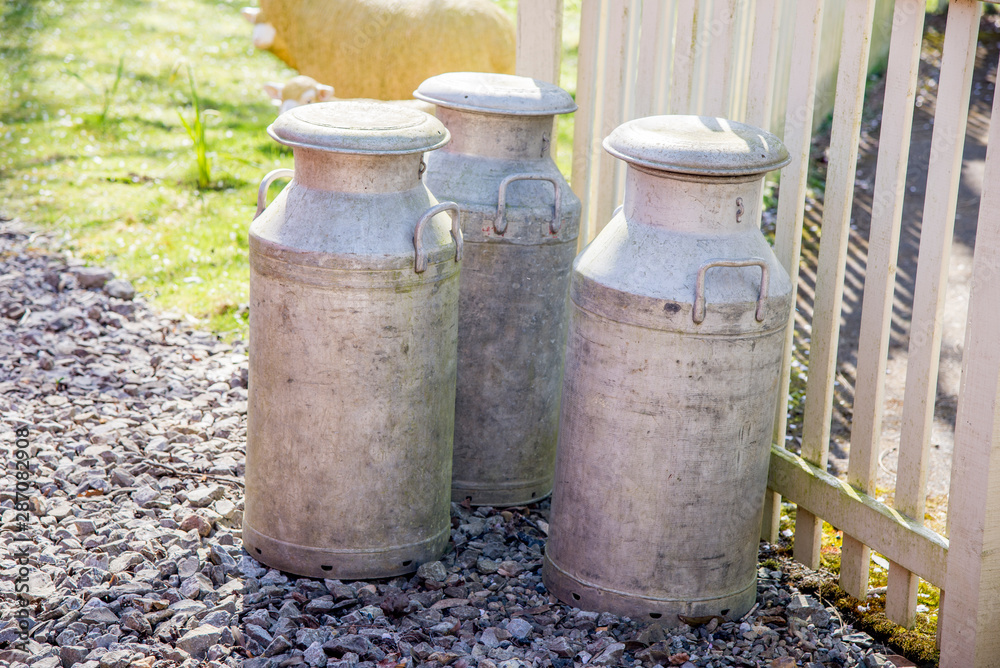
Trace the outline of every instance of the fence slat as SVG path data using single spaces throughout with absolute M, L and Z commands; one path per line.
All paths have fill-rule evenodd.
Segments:
M 805 508 L 823 515 L 826 519 L 847 531 L 931 581 L 944 581 L 946 576 L 949 541 L 940 535 L 854 488 L 845 482 L 784 449 L 774 446 L 771 451 L 769 474 L 769 485 L 794 499 L 799 504 L 798 513 Z
M 924 494 L 927 478 L 926 461 L 930 446 L 930 419 L 933 408 L 933 397 L 921 408 L 910 403 L 920 401 L 913 396 L 913 391 L 922 385 L 927 389 L 930 379 L 910 377 L 914 370 L 911 356 L 907 365 L 908 382 L 906 391 L 912 395 L 903 402 L 904 422 L 896 478 L 896 492 L 893 506 L 922 524 L 924 513 Z M 905 77 L 886 78 L 887 84 L 892 81 L 894 86 L 908 86 L 906 106 L 894 111 L 889 109 L 889 89 L 886 90 L 885 118 L 897 118 L 909 128 L 911 123 L 923 31 L 925 5 L 923 0 L 897 0 L 889 56 L 889 73 L 893 71 L 897 56 L 895 52 L 899 32 L 899 67 L 906 67 Z M 917 590 L 920 578 L 897 563 L 890 561 L 888 587 L 886 592 L 885 611 L 888 618 L 901 626 L 912 627 L 916 620 Z M 913 433 L 914 424 L 906 425 L 906 414 L 926 413 L 928 430 L 923 434 Z M 949 97 L 959 91 L 950 90 L 957 84 L 950 78 L 941 82 L 942 89 Z M 885 315 L 884 330 L 887 338 L 892 306 L 889 304 Z M 906 173 L 897 167 L 898 183 L 902 189 Z M 879 203 L 877 177 L 875 202 Z M 934 374 L 934 386 L 936 391 L 937 371 L 935 367 Z M 905 165 L 908 157 L 904 156 L 898 164 Z M 948 97 L 943 97 L 944 105 L 951 105 Z M 894 252 L 890 263 L 895 267 L 896 257 Z M 904 66 L 904 53 L 910 64 Z M 869 267 L 873 263 L 869 251 Z M 911 322 L 917 322 L 917 317 L 911 317 Z M 919 444 L 926 437 L 926 445 Z M 898 242 L 892 241 L 894 249 Z
M 780 28 L 780 14 L 778 6 L 780 0 L 757 0 L 756 14 L 753 18 L 753 38 L 750 62 L 746 115 L 747 123 L 769 131 L 771 123 L 771 112 L 777 55 L 778 35 Z
M 875 0 L 848 0 L 844 11 L 855 23 L 856 29 L 844 30 L 836 89 L 817 273 L 810 347 L 803 431 L 802 456 L 823 469 L 827 464 L 846 257 L 862 114 Z M 804 522 L 798 518 L 796 523 L 795 558 L 812 567 L 817 566 L 823 523 L 818 517 Z M 852 553 L 851 538 L 845 533 L 843 555 L 841 561 L 841 586 L 857 597 L 849 555 L 857 555 L 857 548 Z
M 659 37 L 656 41 L 657 53 L 655 57 L 656 64 L 653 81 L 655 90 L 654 101 L 654 114 L 669 114 L 670 95 L 672 91 L 673 71 L 674 66 L 672 57 L 675 31 L 675 19 L 677 12 L 677 2 L 662 3 L 653 1 L 658 5 L 666 5 L 660 11 L 661 25 L 657 28 Z
M 679 0 L 675 22 L 676 35 L 674 40 L 673 71 L 670 100 L 670 114 L 686 114 L 693 113 L 692 104 L 692 88 L 696 39 L 696 7 L 698 0 Z
M 949 524 L 952 547 L 949 552 L 941 638 L 941 668 L 996 666 L 1000 653 L 1000 485 L 1000 346 L 996 345 L 1000 325 L 1000 219 L 997 215 L 1000 202 L 1000 94 L 994 96 L 973 264 L 971 292 L 963 361 L 962 382 L 957 413 L 949 510 Z M 954 0 L 949 12 L 949 24 L 952 15 L 961 0 Z
M 892 33 L 882 118 L 894 120 L 883 125 L 880 136 L 864 284 L 848 474 L 848 482 L 864 492 L 871 492 L 876 479 L 884 402 L 885 374 L 891 329 L 891 320 L 906 173 L 924 20 L 923 0 L 898 0 L 895 7 L 895 26 Z M 870 554 L 866 548 L 858 546 L 856 537 L 845 535 L 844 560 L 853 560 L 845 572 L 842 564 L 841 586 L 857 597 L 867 592 Z M 897 607 L 894 612 L 901 620 L 913 613 Z M 893 594 L 898 597 L 898 585 Z
M 600 156 L 601 146 L 596 127 L 599 122 L 599 110 L 602 61 L 600 57 L 600 37 L 601 15 L 604 9 L 602 0 L 582 3 L 576 99 L 578 109 L 575 114 L 571 184 L 574 191 L 581 200 L 581 227 L 578 243 L 580 249 L 594 236 L 592 208 L 594 186 L 593 171 Z
M 922 522 L 924 514 L 927 473 L 934 405 L 936 395 L 944 301 L 965 135 L 979 26 L 979 3 L 965 3 L 949 15 L 939 80 L 931 154 L 934 158 L 929 162 L 911 320 L 906 382 L 894 504 L 897 509 Z M 887 617 L 901 625 L 913 626 L 919 577 L 896 564 L 890 563 L 886 608 Z M 923 3 L 914 1 L 915 9 L 923 10 Z
M 795 25 L 792 49 L 802 57 L 792 60 L 788 89 L 784 133 L 784 142 L 790 154 L 790 163 L 781 170 L 781 189 L 778 202 L 774 250 L 776 257 L 791 277 L 792 285 L 798 285 L 803 219 L 803 209 L 807 184 L 812 121 L 819 56 L 819 50 L 824 2 L 820 0 L 801 0 L 796 4 Z M 787 423 L 787 405 L 794 332 L 794 308 L 786 328 L 783 362 L 779 383 L 779 396 L 775 418 L 774 440 L 780 446 L 784 446 Z M 768 542 L 776 542 L 780 513 L 780 496 L 770 491 L 766 493 L 761 535 Z
M 730 117 L 730 100 L 732 92 L 731 79 L 733 52 L 733 32 L 736 10 L 736 0 L 715 0 L 711 20 L 707 25 L 698 29 L 698 39 L 705 41 L 701 46 L 708 51 L 708 75 L 706 79 L 706 86 L 704 114 L 711 116 Z
M 518 0 L 517 16 L 516 71 L 518 75 L 531 77 L 558 84 L 559 79 L 562 37 L 563 0 Z
M 637 79 L 640 60 L 640 40 L 644 5 L 648 6 L 654 4 L 645 0 L 628 0 L 626 19 L 625 39 L 623 49 L 624 58 L 621 66 L 622 80 L 621 102 L 618 107 L 619 112 L 618 123 L 639 117 L 636 109 L 641 93 L 650 87 L 647 82 Z M 598 220 L 598 229 L 602 228 L 609 220 L 614 209 L 624 201 L 625 179 L 626 164 L 602 154 L 602 159 L 610 160 L 612 167 L 612 211 L 604 218 Z M 604 135 L 608 134 L 614 127 L 605 125 Z
M 639 118 L 653 115 L 656 111 L 658 92 L 666 87 L 666 83 L 659 75 L 658 69 L 662 71 L 659 48 L 661 43 L 669 43 L 669 35 L 663 34 L 664 20 L 669 8 L 660 0 L 647 0 L 642 3 L 639 49 L 635 80 L 634 117 Z
M 603 27 L 608 40 L 604 54 L 604 83 L 601 96 L 600 124 L 596 126 L 598 188 L 591 215 L 595 235 L 610 221 L 613 211 L 619 202 L 618 192 L 619 188 L 618 167 L 621 162 L 602 152 L 600 145 L 603 138 L 624 121 L 627 64 L 629 60 L 628 37 L 632 0 L 608 0 L 608 15 Z

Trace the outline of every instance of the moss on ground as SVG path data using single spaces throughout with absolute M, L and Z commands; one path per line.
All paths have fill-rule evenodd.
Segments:
M 782 570 L 789 574 L 791 581 L 804 593 L 817 594 L 837 608 L 848 622 L 922 666 L 937 666 L 939 652 L 936 647 L 937 617 L 940 601 L 940 589 L 921 578 L 918 587 L 918 607 L 914 629 L 906 629 L 889 620 L 884 613 L 885 599 L 884 589 L 888 579 L 888 560 L 873 551 L 869 574 L 869 588 L 883 592 L 871 596 L 863 603 L 849 595 L 835 583 L 839 575 L 843 533 L 824 521 L 820 555 L 819 573 L 806 575 L 800 565 L 790 565 L 794 550 L 794 526 L 796 506 L 783 502 L 780 528 L 782 536 L 775 550 L 785 563 L 773 568 L 770 559 L 761 563 L 769 568 Z M 876 496 L 884 502 L 887 493 L 877 489 Z
M 831 581 L 815 578 L 800 578 L 796 580 L 793 576 L 792 581 L 804 593 L 816 595 L 826 602 L 833 605 L 854 628 L 863 631 L 923 667 L 937 667 L 939 659 L 939 652 L 935 645 L 934 637 L 917 630 L 907 630 L 890 621 L 884 614 L 885 595 L 868 598 L 864 603 L 851 596 Z

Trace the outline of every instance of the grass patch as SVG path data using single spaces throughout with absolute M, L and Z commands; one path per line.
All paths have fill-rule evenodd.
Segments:
M 64 250 L 93 264 L 110 265 L 158 307 L 187 314 L 199 324 L 225 336 L 246 336 L 248 289 L 248 228 L 255 210 L 256 188 L 263 175 L 277 167 L 292 167 L 291 152 L 272 141 L 264 131 L 276 113 L 260 85 L 295 75 L 276 58 L 251 47 L 249 27 L 238 12 L 246 0 L 105 0 L 0 0 L 0 211 L 44 228 L 61 230 Z M 562 84 L 574 93 L 580 0 L 567 0 Z M 573 125 L 571 117 L 560 119 L 557 138 L 557 164 L 569 176 Z M 516 2 L 500 0 L 499 4 L 514 18 Z
M 65 250 L 94 264 L 109 264 L 161 308 L 185 312 L 216 332 L 242 336 L 246 330 L 248 226 L 255 210 L 255 188 L 261 177 L 276 166 L 291 166 L 291 154 L 275 144 L 263 132 L 275 113 L 260 84 L 294 74 L 269 54 L 255 52 L 249 41 L 249 29 L 239 14 L 240 2 L 198 0 L 79 2 L 0 2 L 0 56 L 3 60 L 0 96 L 0 196 L 5 212 L 46 228 L 62 229 Z M 197 75 L 197 90 L 186 76 L 171 76 L 182 62 Z M 195 141 L 184 128 L 185 121 L 195 132 Z M 219 111 L 216 118 L 206 114 L 207 107 Z

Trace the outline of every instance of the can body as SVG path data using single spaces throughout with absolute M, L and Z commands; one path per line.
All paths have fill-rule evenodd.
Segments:
M 759 229 L 762 176 L 714 179 L 666 174 L 629 165 L 624 208 L 575 261 L 571 292 L 571 315 L 563 390 L 555 489 L 543 575 L 548 590 L 572 605 L 676 625 L 685 618 L 713 615 L 736 619 L 750 608 L 756 596 L 757 547 L 786 325 L 791 302 L 792 286 Z
M 436 201 L 420 180 L 420 154 L 375 157 L 323 154 L 324 165 L 314 165 L 318 152 L 296 150 L 296 177 L 250 228 L 250 372 L 244 543 L 252 557 L 280 570 L 315 577 L 352 579 L 390 576 L 411 571 L 440 555 L 449 537 L 450 472 L 456 360 L 459 272 L 447 213 L 431 217 L 421 237 L 429 263 L 421 274 L 414 270 L 414 225 Z
M 580 218 L 580 204 L 547 152 L 553 116 L 524 117 L 471 113 L 439 107 L 437 116 L 451 131 L 451 145 L 428 156 L 427 184 L 437 197 L 454 201 L 460 206 L 465 245 L 461 280 L 452 500 L 476 505 L 507 506 L 536 502 L 551 493 L 567 318 L 567 295 Z

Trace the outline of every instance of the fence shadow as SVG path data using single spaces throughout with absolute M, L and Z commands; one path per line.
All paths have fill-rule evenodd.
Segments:
M 981 29 L 959 192 L 942 341 L 941 364 L 937 385 L 928 492 L 932 495 L 947 495 L 948 488 L 969 287 L 989 123 L 998 52 L 998 37 L 992 17 L 984 17 Z M 890 494 L 895 484 L 895 459 L 899 441 L 914 290 L 938 76 L 945 17 L 928 17 L 919 81 L 918 104 L 914 116 L 899 246 L 887 372 L 878 487 Z M 847 468 L 863 297 L 879 135 L 881 126 L 882 82 L 868 92 L 859 153 L 844 290 L 830 449 L 830 472 L 843 475 Z M 789 425 L 789 446 L 796 450 L 801 441 L 801 408 L 793 403 L 804 394 L 822 216 L 821 191 L 806 204 L 800 284 L 798 294 L 792 386 L 793 405 Z M 829 143 L 829 134 L 814 143 L 814 181 L 825 182 L 824 152 Z

